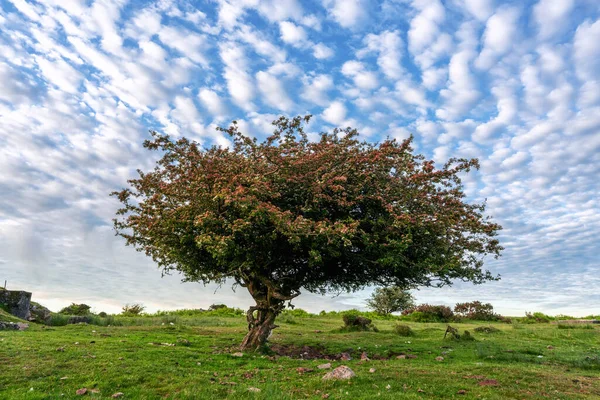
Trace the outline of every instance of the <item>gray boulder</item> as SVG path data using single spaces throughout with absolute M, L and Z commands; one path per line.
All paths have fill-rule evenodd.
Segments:
M 30 303 L 32 294 L 28 292 L 22 291 L 12 291 L 8 290 L 0 289 L 0 304 L 6 311 L 15 316 L 19 318 L 27 320 L 30 316 Z

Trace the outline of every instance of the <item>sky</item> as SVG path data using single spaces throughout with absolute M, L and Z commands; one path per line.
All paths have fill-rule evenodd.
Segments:
M 218 302 L 247 309 L 252 300 L 243 290 L 181 282 L 180 276 L 163 277 L 155 264 L 114 235 L 111 221 L 119 204 L 108 194 L 125 186 L 127 180 L 152 167 L 157 155 L 141 148 L 151 129 L 177 137 L 185 136 L 206 145 L 229 145 L 229 139 L 215 129 L 237 119 L 243 132 L 261 139 L 273 131 L 270 123 L 280 115 L 315 115 L 308 129 L 312 135 L 338 127 L 355 126 L 366 141 L 376 142 L 388 137 L 403 139 L 414 134 L 416 151 L 442 164 L 450 157 L 479 157 L 481 169 L 464 177 L 469 202 L 487 201 L 487 214 L 504 227 L 500 239 L 505 248 L 500 260 L 486 259 L 486 267 L 503 279 L 477 286 L 463 283 L 440 289 L 421 289 L 414 292 L 418 302 L 452 305 L 462 301 L 479 300 L 492 303 L 504 315 L 522 315 L 527 311 L 577 315 L 600 314 L 600 47 L 600 3 L 596 0 L 501 1 L 497 0 L 328 0 L 316 1 L 281 0 L 143 1 L 109 0 L 0 0 L 0 282 L 8 279 L 8 288 L 33 291 L 33 299 L 55 310 L 74 302 L 84 302 L 97 311 L 117 312 L 125 303 L 143 303 L 148 310 L 205 307 Z M 310 311 L 363 308 L 372 288 L 355 293 L 321 296 L 304 293 L 294 303 Z

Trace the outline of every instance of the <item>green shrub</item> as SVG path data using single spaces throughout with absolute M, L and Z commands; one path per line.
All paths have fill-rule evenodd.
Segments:
M 453 311 L 449 307 L 441 305 L 436 305 L 422 304 L 403 311 L 402 313 L 404 316 L 408 316 L 409 320 L 417 322 L 447 322 L 452 320 L 454 316 Z
M 122 311 L 121 315 L 128 316 L 136 316 L 142 314 L 145 308 L 145 306 L 141 304 L 137 303 L 139 304 L 126 304 L 126 305 L 122 307 Z
M 109 315 L 105 312 L 101 312 L 97 314 L 99 315 L 98 316 L 102 318 L 105 318 Z
M 482 326 L 474 329 L 475 332 L 481 333 L 485 333 L 489 334 L 492 333 L 496 333 L 501 332 L 500 330 L 494 327 L 490 326 Z
M 286 309 L 280 314 L 283 315 L 290 315 L 290 316 L 303 318 L 307 317 L 311 317 L 316 316 L 300 308 L 295 308 L 293 309 Z
M 493 321 L 497 320 L 500 316 L 493 312 L 493 308 L 492 304 L 488 303 L 482 303 L 479 301 L 471 301 L 473 302 L 457 303 L 454 308 L 454 313 L 460 317 L 470 320 Z
M 394 328 L 395 333 L 401 336 L 405 336 L 406 337 L 410 336 L 414 336 L 414 332 L 410 327 L 410 326 L 403 324 L 397 324 Z
M 367 331 L 372 330 L 378 333 L 378 329 L 372 325 L 372 320 L 368 318 L 362 316 L 357 313 L 352 313 L 348 312 L 343 315 L 343 319 L 344 325 L 341 329 L 343 331 Z
M 543 313 L 539 312 L 529 313 L 531 312 L 526 312 L 526 316 L 523 318 L 519 318 L 520 322 L 525 323 L 548 323 L 555 319 L 554 318 Z
M 58 313 L 53 313 L 47 321 L 46 324 L 50 326 L 66 326 L 71 316 Z
M 67 315 L 72 316 L 85 316 L 91 314 L 90 310 L 91 308 L 89 305 L 72 303 L 71 305 L 66 307 L 59 311 L 59 314 Z

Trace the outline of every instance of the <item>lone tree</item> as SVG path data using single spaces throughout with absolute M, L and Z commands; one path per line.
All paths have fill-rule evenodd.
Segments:
M 414 298 L 409 291 L 402 287 L 396 286 L 388 287 L 376 288 L 369 299 L 367 301 L 367 306 L 376 312 L 383 315 L 388 315 L 394 312 L 398 312 L 414 306 Z
M 443 286 L 457 279 L 478 283 L 497 278 L 483 268 L 483 257 L 488 254 L 497 257 L 502 249 L 495 237 L 501 227 L 483 216 L 484 204 L 465 203 L 459 174 L 478 167 L 478 160 L 452 159 L 440 169 L 434 168 L 434 162 L 412 153 L 411 138 L 402 142 L 386 140 L 378 144 L 359 142 L 357 130 L 349 128 L 321 134 L 320 140 L 311 143 L 303 129 L 311 116 L 291 118 L 281 117 L 273 123 L 275 132 L 261 143 L 241 133 L 235 121 L 228 129 L 219 128 L 233 137 L 233 148 L 212 147 L 207 150 L 184 138 L 175 140 L 152 131 L 153 140 L 144 142 L 145 148 L 162 151 L 162 157 L 151 172 L 138 171 L 140 177 L 128 181 L 130 187 L 114 193 L 123 204 L 117 213 L 115 228 L 128 244 L 152 257 L 164 273 L 179 270 L 187 281 L 224 283 L 228 278 L 248 290 L 256 303 L 247 310 L 248 332 L 241 345 L 242 349 L 254 349 L 265 343 L 274 325 L 275 318 L 302 289 L 318 293 L 358 290 L 366 285 Z

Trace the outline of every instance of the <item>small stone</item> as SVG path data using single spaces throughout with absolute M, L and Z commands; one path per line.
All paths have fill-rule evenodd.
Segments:
M 237 353 L 233 353 L 232 356 L 237 357 L 243 357 L 244 355 L 244 353 L 240 352 L 235 352 Z
M 124 393 L 120 392 L 116 392 L 118 393 L 115 393 L 110 397 L 115 398 L 119 398 L 124 396 Z
M 435 360 L 439 362 L 444 361 L 444 357 L 440 356 L 436 357 Z
M 60 380 L 65 380 L 69 378 L 65 376 L 63 377 L 61 377 Z
M 556 347 L 553 347 L 555 346 L 549 345 L 548 344 L 547 349 L 552 350 Z
M 82 396 L 83 395 L 87 394 L 87 388 L 82 388 L 77 390 L 76 391 L 76 395 Z
M 376 369 L 375 368 L 371 368 L 370 367 L 369 372 L 372 373 L 376 372 Z
M 405 358 L 410 359 L 415 359 L 418 357 L 415 355 L 410 354 L 405 356 L 407 357 Z
M 311 372 L 314 370 L 310 368 L 300 367 L 299 367 L 295 370 L 300 374 L 304 374 L 305 373 Z
M 321 397 L 321 398 L 326 399 L 330 397 L 330 394 L 323 394 Z
M 319 369 L 327 369 L 331 368 L 331 363 L 324 363 L 326 364 L 321 364 L 316 367 Z
M 58 352 L 64 352 L 65 350 L 65 348 L 64 347 L 60 347 L 55 350 Z
M 423 390 L 419 388 L 418 387 L 417 392 L 422 393 L 424 393 L 424 390 Z
M 368 361 L 371 359 L 369 359 L 367 354 L 366 352 L 362 352 L 360 359 L 363 361 Z
M 249 389 L 248 387 L 248 391 L 253 392 L 257 392 L 255 393 L 261 392 L 261 389 L 259 388 L 254 387 L 250 387 Z
M 406 355 L 402 354 L 400 355 L 399 355 L 395 358 L 400 359 L 406 359 Z
M 478 381 L 479 386 L 497 386 L 498 384 L 498 382 L 496 380 L 492 379 L 485 379 L 487 380 L 483 380 L 479 382 Z
M 458 391 L 457 394 L 461 395 L 465 395 L 467 392 L 466 390 L 462 389 Z
M 391 385 L 389 383 L 386 387 L 387 390 L 390 390 L 391 389 Z
M 349 353 L 344 352 L 340 354 L 342 355 L 341 356 L 340 359 L 346 361 L 352 360 L 352 358 Z
M 346 366 L 343 365 L 336 368 L 322 377 L 323 380 L 328 380 L 332 379 L 341 380 L 346 380 L 356 376 L 356 375 L 352 369 Z

